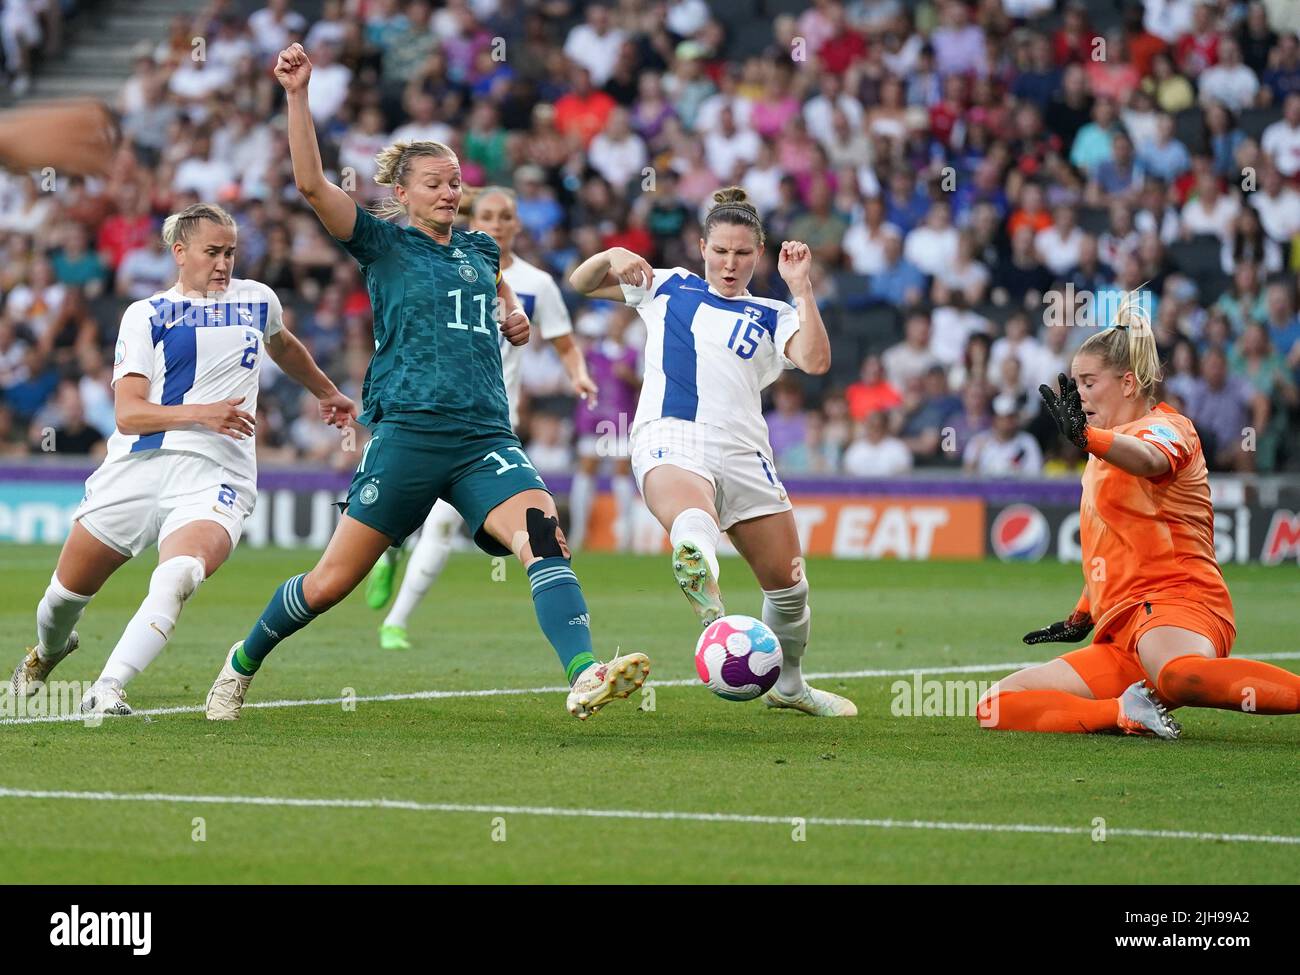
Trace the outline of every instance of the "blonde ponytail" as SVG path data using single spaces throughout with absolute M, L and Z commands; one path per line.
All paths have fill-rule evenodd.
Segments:
M 1116 313 L 1111 327 L 1088 338 L 1079 348 L 1077 355 L 1089 354 L 1099 357 L 1106 366 L 1122 373 L 1131 371 L 1134 375 L 1140 394 L 1147 399 L 1153 398 L 1156 385 L 1162 378 L 1162 371 L 1154 334 L 1149 314 L 1141 302 L 1142 289 L 1126 292 Z

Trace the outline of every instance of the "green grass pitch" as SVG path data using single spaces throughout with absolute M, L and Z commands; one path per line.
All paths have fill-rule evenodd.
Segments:
M 96 729 L 75 722 L 0 726 L 0 790 L 362 800 L 356 808 L 0 796 L 0 839 L 8 882 L 931 882 L 1293 882 L 1300 874 L 1300 845 L 1122 835 L 1124 829 L 1300 836 L 1300 719 L 1183 710 L 1184 740 L 1174 743 L 1115 737 L 980 732 L 970 717 L 895 717 L 892 676 L 824 679 L 822 685 L 853 697 L 862 712 L 856 720 L 818 720 L 719 700 L 697 685 L 660 687 L 649 711 L 619 701 L 585 724 L 567 715 L 559 692 L 252 709 L 236 724 L 211 724 L 196 712 L 106 720 Z M 1067 614 L 1078 594 L 1078 566 L 811 561 L 813 623 L 808 672 L 928 669 L 1046 659 L 1056 650 L 1020 644 L 1021 633 Z M 375 640 L 379 619 L 357 594 L 275 651 L 250 692 L 251 702 L 445 690 L 552 687 L 563 682 L 558 663 L 536 626 L 523 570 L 514 562 L 497 582 L 487 557 L 458 555 L 415 616 L 411 652 L 381 653 Z M 280 580 L 313 564 L 314 553 L 242 549 L 188 604 L 171 646 L 129 690 L 137 709 L 199 705 L 230 644 L 242 636 Z M 619 646 L 647 650 L 657 679 L 691 679 L 697 627 L 662 558 L 580 555 L 575 565 L 585 589 L 600 654 Z M 1231 566 L 1227 572 L 1237 609 L 1239 655 L 1300 651 L 1296 569 Z M 143 593 L 154 560 L 146 556 L 114 577 L 79 624 L 83 647 L 53 675 L 66 680 L 93 680 Z M 0 547 L 5 677 L 33 636 L 33 611 L 57 556 L 52 547 Z M 538 814 L 538 808 L 753 815 L 778 820 L 749 822 Z M 1067 827 L 1075 832 L 1042 833 L 821 823 L 820 818 Z M 729 611 L 758 615 L 760 592 L 742 562 L 723 560 Z M 377 799 L 482 809 L 376 808 Z M 996 672 L 926 675 L 938 679 L 996 680 Z M 1099 819 L 1116 834 L 1099 841 L 1091 834 Z

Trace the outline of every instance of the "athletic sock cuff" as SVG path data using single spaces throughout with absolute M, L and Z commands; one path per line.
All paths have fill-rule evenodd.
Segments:
M 304 625 L 319 615 L 309 609 L 304 592 L 305 573 L 292 578 L 285 583 L 283 590 L 283 605 L 290 618 L 300 625 Z
M 571 568 L 569 560 L 556 556 L 551 556 L 539 560 L 530 565 L 527 570 L 533 597 L 557 586 L 569 584 L 578 585 L 578 580 Z
M 92 597 L 76 593 L 70 590 L 62 584 L 56 573 L 51 575 L 49 586 L 56 596 L 67 602 L 78 602 L 85 603 L 90 601 Z
M 587 652 L 582 652 L 573 657 L 568 664 L 566 668 L 566 677 L 571 686 L 579 675 L 589 667 L 596 663 L 594 654 Z
M 764 590 L 765 601 L 776 612 L 796 618 L 801 616 L 807 605 L 809 587 L 806 578 L 801 578 L 792 586 L 777 590 Z
M 260 667 L 261 661 L 252 659 L 245 654 L 242 643 L 235 651 L 231 658 L 231 665 L 233 669 L 245 676 L 252 676 Z

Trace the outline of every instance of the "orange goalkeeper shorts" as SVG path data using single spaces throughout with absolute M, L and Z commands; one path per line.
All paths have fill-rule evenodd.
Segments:
M 1217 657 L 1228 657 L 1235 638 L 1235 628 L 1232 623 L 1211 612 L 1193 600 L 1181 597 L 1139 603 L 1116 616 L 1090 646 L 1060 656 L 1077 672 L 1097 700 L 1118 697 L 1135 681 L 1144 680 L 1153 685 L 1140 662 L 1137 648 L 1140 638 L 1151 629 L 1161 626 L 1179 627 L 1205 636 L 1214 645 Z

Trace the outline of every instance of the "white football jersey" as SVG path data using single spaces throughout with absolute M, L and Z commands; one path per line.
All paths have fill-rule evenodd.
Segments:
M 573 329 L 569 313 L 554 279 L 543 270 L 515 256 L 510 264 L 501 274 L 518 297 L 533 327 L 539 329 L 543 339 L 548 340 L 572 333 Z M 513 346 L 501 335 L 500 345 L 504 382 L 509 404 L 511 426 L 518 426 L 518 400 L 521 383 L 520 362 L 523 346 Z
M 625 303 L 636 308 L 646 327 L 645 376 L 631 433 L 649 421 L 671 416 L 720 428 L 739 442 L 770 455 L 767 427 L 761 411 L 761 391 L 794 365 L 784 354 L 788 343 L 801 326 L 794 306 L 779 300 L 752 296 L 724 297 L 687 268 L 655 269 L 650 288 L 622 285 Z
M 130 304 L 123 316 L 114 357 L 113 384 L 128 374 L 140 374 L 150 381 L 149 401 L 168 406 L 212 403 L 238 396 L 245 398 L 238 408 L 255 416 L 259 370 L 265 354 L 265 339 L 282 329 L 282 305 L 271 288 L 257 281 L 233 278 L 227 291 L 213 298 L 187 298 L 176 288 Z M 188 451 L 208 457 L 236 473 L 255 478 L 256 466 L 254 438 L 239 441 L 196 424 L 187 428 L 131 436 L 116 430 L 109 439 L 106 463 L 149 449 Z

